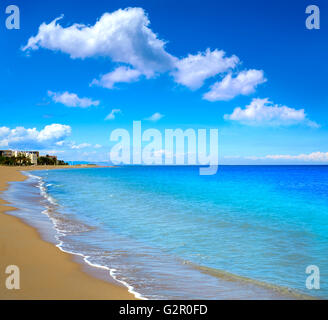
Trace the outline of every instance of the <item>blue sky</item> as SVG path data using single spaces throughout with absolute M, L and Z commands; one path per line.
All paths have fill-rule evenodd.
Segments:
M 328 163 L 328 102 L 327 77 L 328 71 L 327 54 L 328 44 L 327 19 L 328 5 L 323 1 L 205 1 L 136 1 L 61 1 L 14 0 L 0 2 L 0 40 L 1 44 L 0 67 L 3 75 L 0 79 L 0 148 L 40 149 L 43 153 L 54 152 L 66 160 L 107 161 L 111 145 L 109 138 L 111 131 L 117 128 L 131 129 L 133 120 L 142 120 L 143 128 L 156 128 L 162 131 L 167 128 L 218 128 L 221 163 Z M 5 25 L 5 9 L 10 3 L 20 7 L 21 23 L 20 30 L 6 30 Z M 311 3 L 320 7 L 321 30 L 306 30 L 305 25 L 305 9 Z

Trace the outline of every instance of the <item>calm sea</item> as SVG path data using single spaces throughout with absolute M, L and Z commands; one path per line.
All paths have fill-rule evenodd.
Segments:
M 328 166 L 221 166 L 216 176 L 199 176 L 199 167 L 130 167 L 35 171 L 26 182 L 13 183 L 5 195 L 8 200 L 19 204 L 19 211 L 15 213 L 40 229 L 45 238 L 53 237 L 53 241 L 66 251 L 82 254 L 89 264 L 106 267 L 114 277 L 138 296 L 153 299 L 252 299 L 297 298 L 299 293 L 328 299 Z M 308 265 L 317 265 L 320 270 L 320 290 L 307 290 L 305 283 L 307 275 L 305 270 Z

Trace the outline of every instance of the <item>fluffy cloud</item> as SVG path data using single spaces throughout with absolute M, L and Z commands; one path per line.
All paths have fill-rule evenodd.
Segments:
M 307 119 L 304 109 L 297 110 L 286 106 L 282 106 L 271 103 L 268 98 L 263 99 L 253 99 L 251 103 L 244 110 L 239 107 L 235 108 L 232 114 L 223 116 L 227 120 L 237 121 L 247 125 L 270 125 L 274 126 L 281 125 L 292 125 L 302 123 L 309 126 L 314 127 L 319 127 L 316 123 Z
M 146 120 L 155 122 L 163 118 L 165 116 L 161 114 L 157 112 L 158 113 L 155 113 L 151 116 L 150 117 L 145 119 Z
M 83 24 L 74 24 L 66 28 L 57 23 L 62 17 L 57 18 L 48 24 L 42 23 L 39 28 L 37 35 L 29 39 L 27 45 L 21 50 L 36 50 L 40 48 L 44 48 L 55 51 L 60 51 L 69 54 L 71 58 L 85 58 L 99 56 L 108 57 L 114 61 L 128 64 L 133 66 L 137 70 L 149 77 L 153 76 L 157 72 L 163 72 L 172 68 L 176 59 L 164 50 L 165 42 L 157 38 L 157 36 L 149 27 L 150 21 L 142 8 L 128 8 L 123 10 L 121 9 L 111 13 L 106 13 L 92 26 L 87 26 Z
M 32 148 L 38 148 L 42 149 L 56 144 L 57 142 L 62 141 L 66 138 L 71 135 L 71 127 L 67 125 L 57 124 L 54 124 L 43 127 L 45 128 L 39 131 L 35 128 L 27 129 L 23 127 L 18 127 L 14 129 L 10 129 L 6 127 L 0 128 L 0 146 L 4 147 L 13 148 L 22 148 L 27 149 Z
M 142 8 L 126 8 L 109 13 L 105 13 L 94 25 L 74 24 L 64 28 L 59 22 L 63 17 L 56 18 L 48 24 L 42 22 L 36 35 L 29 38 L 28 43 L 21 49 L 26 52 L 43 48 L 68 54 L 74 59 L 78 58 L 82 59 L 100 56 L 107 57 L 113 62 L 126 64 L 103 76 L 99 79 L 94 79 L 91 83 L 112 89 L 115 83 L 138 81 L 142 75 L 150 78 L 160 73 L 170 72 L 176 82 L 194 90 L 200 88 L 206 79 L 210 78 L 220 73 L 224 73 L 234 68 L 240 62 L 237 56 L 226 57 L 224 51 L 216 49 L 212 51 L 208 49 L 204 52 L 200 52 L 194 55 L 189 54 L 187 57 L 180 59 L 168 53 L 165 48 L 165 43 L 149 28 L 150 22 L 146 13 Z
M 106 120 L 111 120 L 115 119 L 115 114 L 120 113 L 121 113 L 121 110 L 119 109 L 113 109 L 110 114 L 107 115 L 105 119 Z
M 6 127 L 0 127 L 0 139 L 6 136 L 10 133 L 10 129 Z
M 176 70 L 172 72 L 173 77 L 177 83 L 184 85 L 193 90 L 200 88 L 204 83 L 205 80 L 216 75 L 227 71 L 234 68 L 239 62 L 238 57 L 234 56 L 229 57 L 225 57 L 225 52 L 221 50 L 220 51 L 216 49 L 212 51 L 208 49 L 203 53 L 199 52 L 198 54 L 194 55 L 189 54 L 187 57 L 177 61 L 176 64 Z
M 227 57 L 224 51 L 216 49 L 212 51 L 208 49 L 204 52 L 199 52 L 195 55 L 190 54 L 180 60 L 166 51 L 165 44 L 150 28 L 150 22 L 143 8 L 126 8 L 109 13 L 105 13 L 92 25 L 88 25 L 75 23 L 69 26 L 65 27 L 60 24 L 61 16 L 48 23 L 42 22 L 36 35 L 29 38 L 28 43 L 21 49 L 28 52 L 42 48 L 54 51 L 59 51 L 67 54 L 73 59 L 83 59 L 101 56 L 121 65 L 114 70 L 103 75 L 98 79 L 94 79 L 91 84 L 113 89 L 116 83 L 129 83 L 137 81 L 143 76 L 150 78 L 168 71 L 173 77 L 176 83 L 182 84 L 190 89 L 195 90 L 203 86 L 205 80 L 220 74 L 225 74 L 234 70 L 240 59 L 234 55 Z M 230 74 L 226 75 L 222 81 L 215 82 L 208 92 L 204 94 L 203 98 L 209 101 L 229 100 L 238 95 L 246 95 L 254 92 L 257 86 L 266 81 L 262 70 L 249 70 L 241 72 L 235 77 Z M 87 98 L 79 99 L 77 95 L 66 92 L 62 94 L 53 93 L 53 98 L 66 105 L 84 107 L 100 103 Z
M 246 157 L 247 159 L 254 160 L 293 160 L 311 162 L 328 162 L 328 152 L 321 152 L 317 151 L 319 152 L 314 152 L 309 154 L 289 155 L 267 155 L 263 157 Z
M 117 68 L 113 71 L 104 75 L 99 79 L 101 80 L 94 79 L 91 84 L 92 85 L 98 85 L 109 89 L 113 89 L 115 83 L 129 83 L 137 81 L 141 75 L 140 71 L 123 66 Z
M 209 92 L 205 93 L 203 97 L 205 100 L 212 101 L 225 101 L 230 100 L 239 95 L 247 95 L 254 92 L 256 87 L 261 84 L 267 81 L 264 77 L 264 74 L 262 70 L 253 70 L 244 71 L 240 72 L 235 78 L 230 74 L 226 75 L 222 81 L 214 83 L 211 87 Z
M 51 97 L 54 102 L 63 104 L 66 106 L 71 107 L 75 107 L 86 108 L 92 106 L 98 106 L 100 102 L 98 101 L 93 101 L 92 99 L 88 98 L 79 98 L 77 94 L 73 93 L 66 92 L 62 93 L 58 93 L 50 91 L 48 91 L 48 96 Z

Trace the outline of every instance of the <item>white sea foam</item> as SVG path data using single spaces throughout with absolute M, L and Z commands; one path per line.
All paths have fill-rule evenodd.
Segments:
M 85 263 L 93 267 L 100 269 L 107 270 L 111 278 L 128 288 L 128 292 L 134 295 L 137 299 L 148 300 L 147 298 L 143 296 L 138 292 L 133 289 L 135 288 L 125 281 L 118 278 L 117 274 L 118 270 L 114 268 L 110 268 L 106 266 L 98 264 L 93 263 L 89 260 L 91 257 L 79 252 L 70 251 L 64 248 L 64 243 L 60 237 L 66 236 L 69 231 L 58 227 L 58 221 L 52 217 L 48 212 L 52 209 L 46 205 L 46 209 L 41 212 L 46 215 L 52 223 L 52 225 L 56 233 L 55 238 L 57 242 L 56 247 L 58 248 L 63 252 L 75 255 L 81 257 Z M 40 190 L 40 194 L 53 206 L 58 206 L 58 204 L 53 197 L 50 196 L 47 192 L 47 186 L 52 186 L 52 184 L 45 184 L 41 176 L 34 175 L 29 172 L 22 172 L 27 176 L 32 179 L 36 179 L 38 181 L 37 186 Z

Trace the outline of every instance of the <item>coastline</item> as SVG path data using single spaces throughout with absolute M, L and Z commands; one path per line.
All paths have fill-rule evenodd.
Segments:
M 17 299 L 34 299 L 39 300 L 44 299 L 67 300 L 80 299 L 103 300 L 107 299 L 112 300 L 132 300 L 136 299 L 134 295 L 128 292 L 127 288 L 115 282 L 111 283 L 93 276 L 85 272 L 86 268 L 82 264 L 78 263 L 75 256 L 60 250 L 52 244 L 42 240 L 38 231 L 18 218 L 5 213 L 16 209 L 1 198 L 1 193 L 7 189 L 9 182 L 20 181 L 24 181 L 27 177 L 19 171 L 27 171 L 55 169 L 89 168 L 93 166 L 62 166 L 6 167 L 0 166 L 0 278 L 0 299 L 4 300 Z M 21 290 L 10 290 L 6 289 L 5 284 L 6 277 L 5 270 L 8 265 L 17 265 L 20 269 L 20 274 Z
M 61 219 L 56 216 L 57 212 L 63 214 L 56 201 L 52 197 L 52 186 L 61 184 L 50 180 L 55 176 L 67 176 L 64 171 L 52 172 L 46 172 L 50 169 L 71 169 L 70 174 L 85 175 L 93 180 L 97 178 L 85 170 L 77 171 L 73 169 L 90 168 L 100 168 L 93 165 L 76 166 L 6 167 L 0 166 L 0 299 L 62 299 L 66 300 L 75 299 L 127 299 L 144 299 L 143 295 L 151 297 L 164 293 L 159 280 L 150 293 L 140 289 L 142 275 L 136 280 L 129 272 L 137 266 L 144 266 L 144 260 L 135 260 L 130 264 L 125 261 L 107 261 L 97 259 L 97 253 L 91 248 L 80 246 L 79 241 L 75 244 L 63 238 L 83 222 L 81 216 L 68 218 L 61 227 Z M 187 260 L 178 260 L 179 264 L 175 265 L 174 261 L 170 266 L 179 274 L 179 270 L 193 279 L 201 279 L 208 284 L 204 291 L 214 285 L 218 290 L 214 292 L 215 296 L 219 295 L 221 299 L 255 299 L 259 297 L 266 299 L 288 300 L 319 299 L 290 288 L 248 278 L 219 269 L 210 268 Z M 25 274 L 21 267 L 23 261 L 24 271 L 29 267 L 28 276 L 33 292 L 33 296 L 26 292 L 5 290 L 5 268 L 12 264 L 20 267 L 21 275 Z M 107 248 L 115 252 L 115 244 L 120 243 L 113 233 L 108 236 Z M 77 270 L 84 275 L 83 280 L 69 281 L 73 276 L 77 277 Z M 67 271 L 62 268 L 63 258 L 67 267 L 67 261 L 75 266 Z M 46 280 L 35 281 L 43 267 Z M 90 285 L 85 280 L 86 275 L 92 283 L 98 293 L 90 292 Z M 189 288 L 188 295 L 194 291 L 184 282 L 179 288 Z M 40 250 L 39 246 L 40 242 L 51 246 Z M 63 281 L 57 287 L 58 279 L 52 277 L 54 273 Z M 98 228 L 86 221 L 85 228 Z M 40 259 L 41 255 L 47 258 L 49 254 L 54 262 L 50 263 L 48 258 Z M 126 248 L 130 246 L 123 242 L 118 248 Z M 22 279 L 25 275 L 21 277 L 21 288 L 27 288 Z M 54 259 L 54 255 L 58 256 L 58 252 L 66 256 Z M 65 200 L 74 201 L 73 193 Z M 180 270 L 180 263 L 189 267 Z M 35 236 L 38 241 L 38 246 L 35 250 Z M 46 171 L 33 174 L 35 170 L 45 170 Z M 113 192 L 118 191 L 117 186 L 112 186 Z M 107 174 L 113 174 L 117 171 L 109 170 Z M 89 198 L 90 204 L 94 202 L 95 198 Z M 78 213 L 84 213 L 83 208 L 79 208 Z M 113 287 L 104 289 L 104 283 L 108 288 L 108 284 Z M 28 237 L 21 236 L 29 231 Z M 209 293 L 206 299 L 213 299 Z M 60 269 L 56 265 L 59 258 Z M 13 210 L 18 210 L 12 214 L 8 212 Z M 81 284 L 87 288 L 81 290 Z M 116 291 L 117 287 L 120 291 L 118 296 Z M 100 169 L 101 177 L 105 174 Z M 212 283 L 219 280 L 219 285 Z M 33 249 L 26 250 L 27 245 Z M 94 236 L 91 230 L 90 239 Z M 53 268 L 49 271 L 49 263 Z M 67 293 L 67 285 L 71 289 Z M 94 281 L 100 281 L 101 286 Z M 180 290 L 173 291 L 173 295 Z M 45 256 L 42 250 L 46 250 Z M 211 277 L 210 281 L 205 277 Z M 77 290 L 71 290 L 75 286 Z M 48 185 L 51 190 L 47 190 Z

